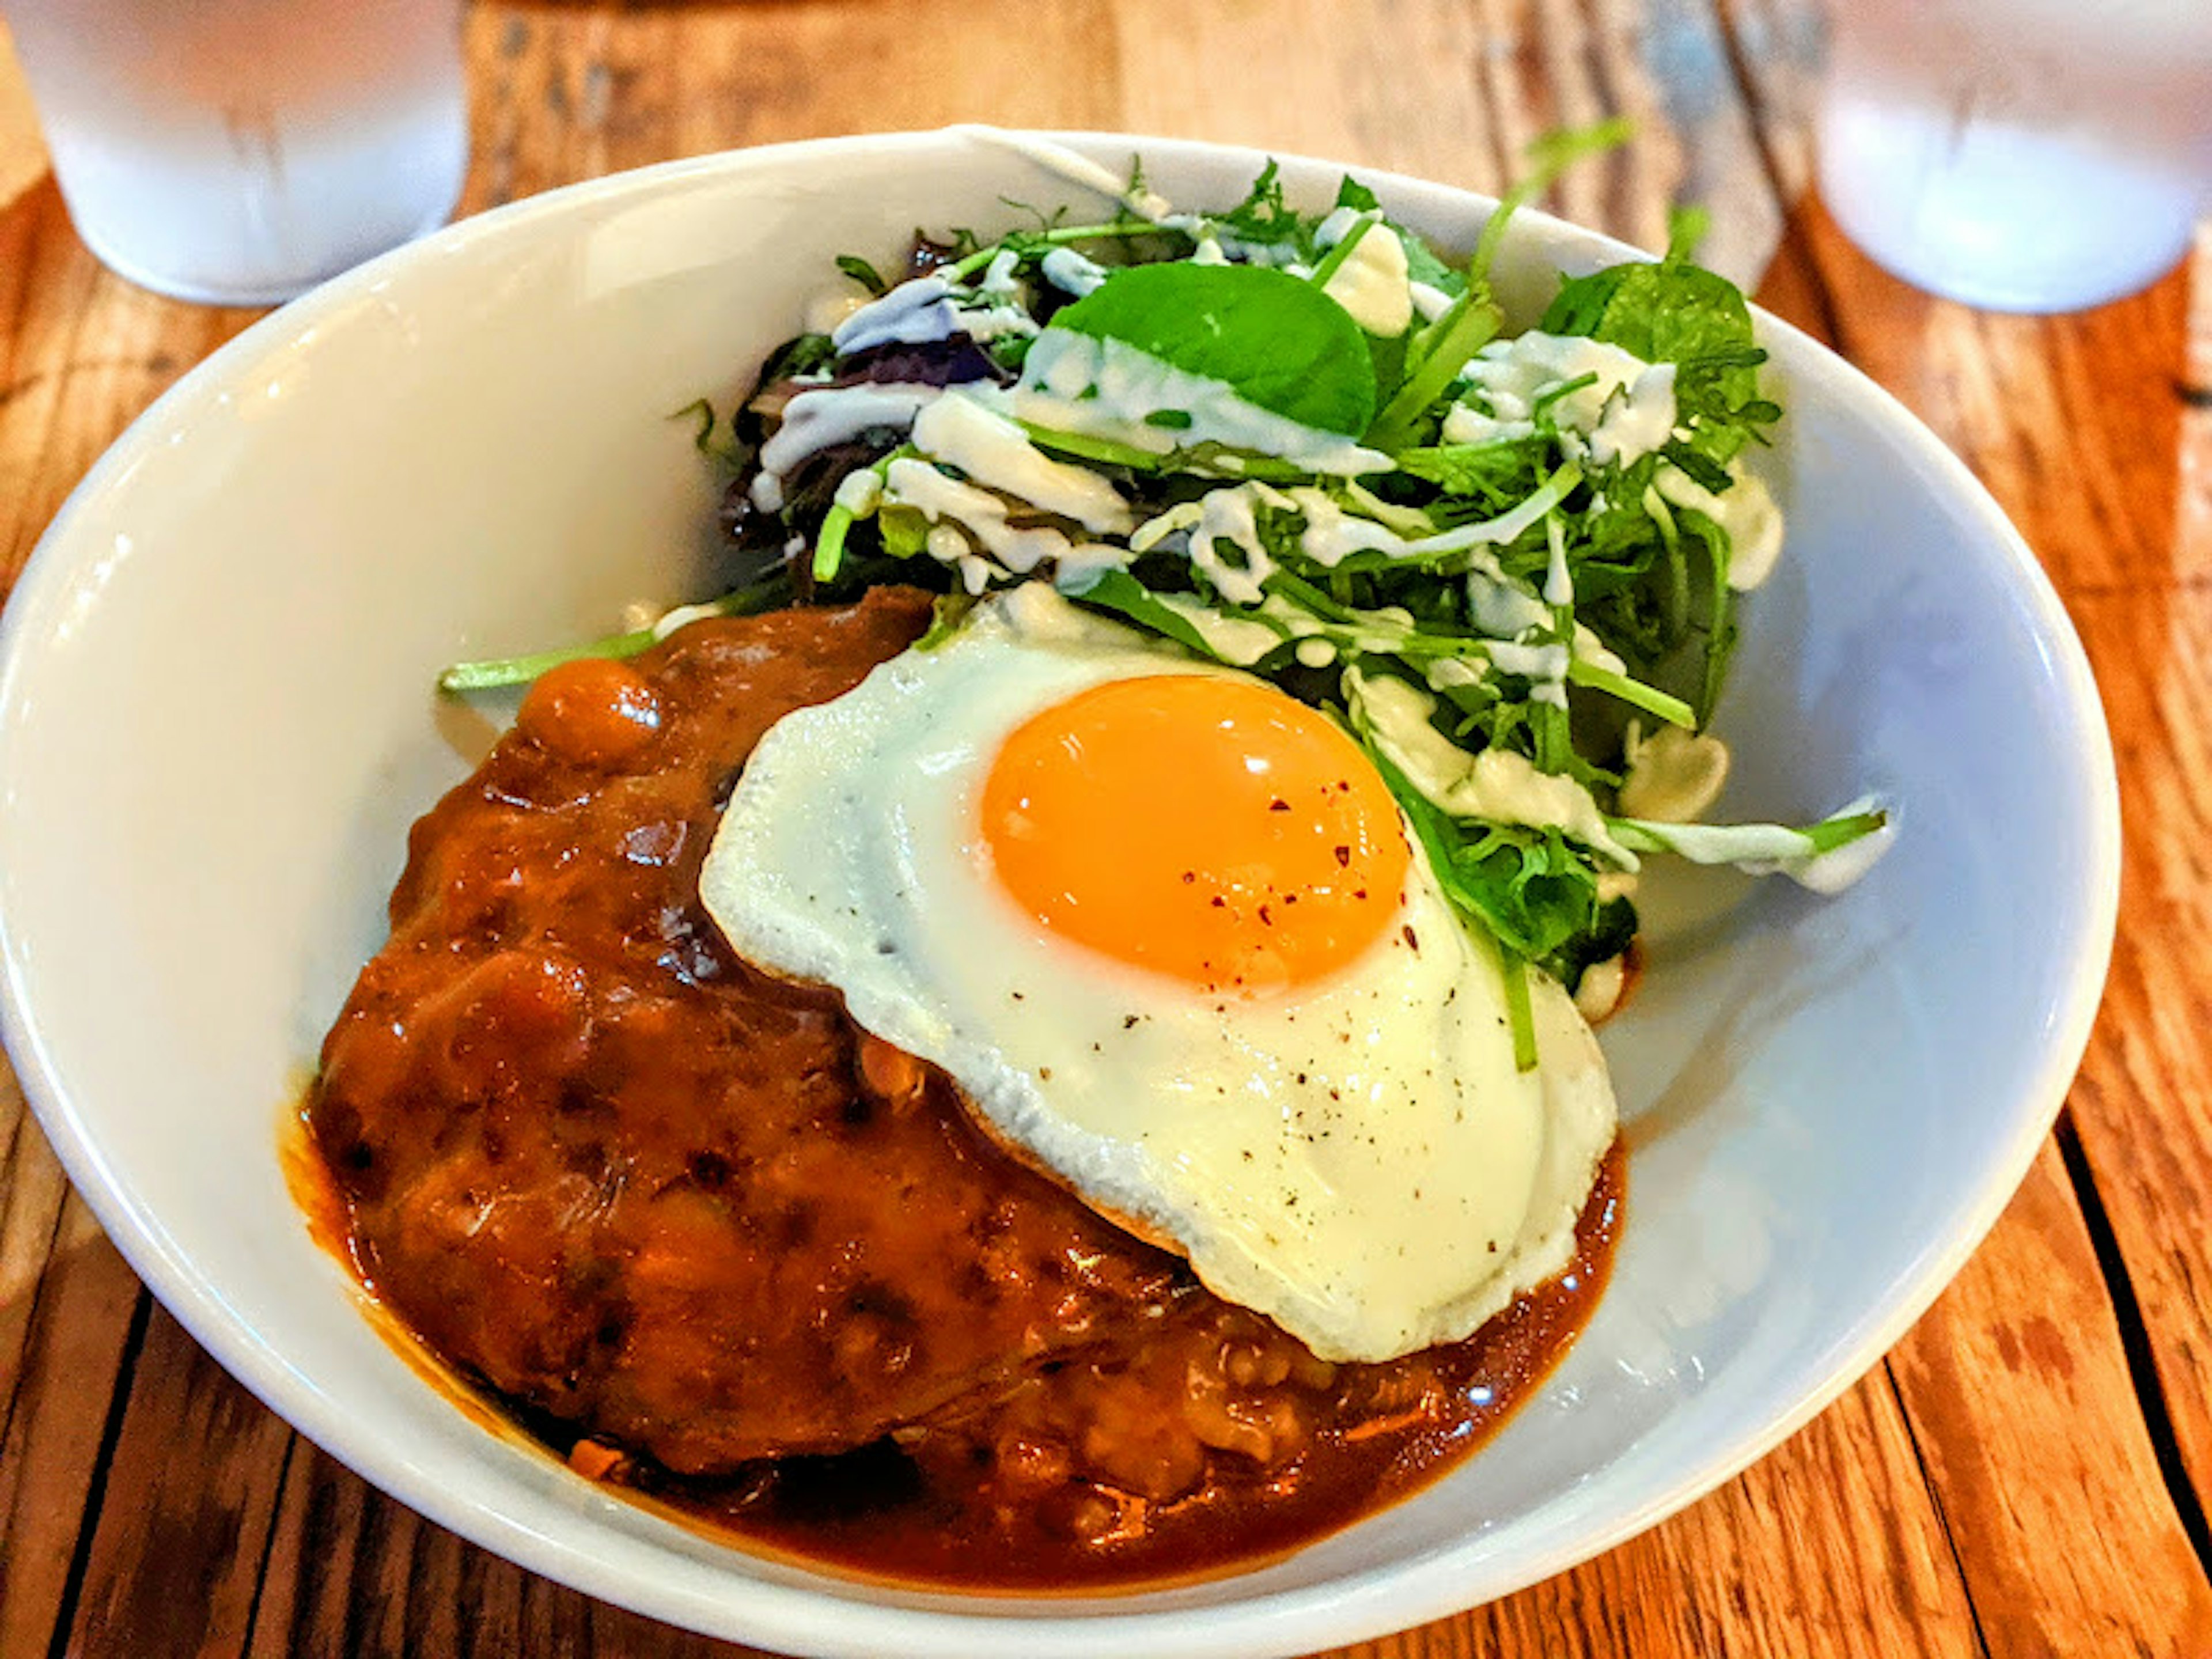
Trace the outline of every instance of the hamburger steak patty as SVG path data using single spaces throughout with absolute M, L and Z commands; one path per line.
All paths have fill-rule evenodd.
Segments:
M 721 803 L 759 737 L 787 710 L 836 696 L 916 639 L 930 617 L 926 595 L 878 587 L 856 606 L 694 623 L 630 664 L 573 662 L 540 679 L 487 762 L 415 827 L 385 946 L 366 968 L 326 1043 L 305 1115 L 363 1280 L 431 1350 L 502 1397 L 582 1471 L 635 1485 L 758 1542 L 862 1571 L 959 1587 L 1066 1589 L 1187 1578 L 1290 1548 L 1356 1519 L 1464 1457 L 1540 1381 L 1588 1316 L 1606 1277 L 1622 1189 L 1616 1148 L 1583 1213 L 1574 1263 L 1467 1340 L 1378 1364 L 1328 1365 L 1268 1321 L 1206 1292 L 1181 1261 L 1121 1231 L 979 1133 L 940 1073 L 853 1028 L 835 994 L 775 981 L 734 958 L 698 902 L 697 876 Z
M 689 1474 L 718 1473 L 764 1455 L 840 1450 L 1009 1381 L 1069 1348 L 1133 1338 L 1191 1289 L 1179 1262 L 1121 1234 L 1054 1186 L 981 1143 L 938 1079 L 881 1044 L 863 1048 L 835 995 L 771 981 L 732 957 L 697 902 L 697 875 L 720 799 L 763 732 L 787 710 L 838 696 L 919 635 L 930 614 L 923 594 L 880 589 L 852 610 L 796 611 L 693 626 L 631 665 L 580 663 L 541 682 L 489 761 L 417 824 L 391 908 L 392 932 L 326 1041 L 309 1122 L 350 1206 L 359 1266 L 376 1291 L 438 1352 L 516 1401 Z

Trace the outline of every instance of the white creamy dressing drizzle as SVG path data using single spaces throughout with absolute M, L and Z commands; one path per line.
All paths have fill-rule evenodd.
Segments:
M 1586 624 L 1577 621 L 1575 625 L 1572 653 L 1574 659 L 1611 672 L 1626 676 L 1629 671 L 1624 659 L 1607 647 L 1598 635 Z
M 882 496 L 884 504 L 912 507 L 935 526 L 925 546 L 931 556 L 957 568 L 969 592 L 980 592 L 996 574 L 1026 575 L 1049 560 L 1063 567 L 1078 546 L 1066 533 L 1048 526 L 1018 526 L 1009 521 L 1014 507 L 1003 497 L 974 483 L 954 478 L 927 460 L 904 456 L 890 463 Z M 1084 544 L 1083 556 L 1092 562 L 1105 555 L 1119 562 L 1120 550 Z
M 1204 643 L 1207 651 L 1224 662 L 1237 666 L 1248 666 L 1257 662 L 1283 642 L 1284 635 L 1258 618 L 1224 615 L 1190 595 L 1167 593 L 1154 596 L 1182 620 Z
M 962 334 L 981 343 L 1007 336 L 1033 336 L 1040 327 L 1019 301 L 1019 289 L 1008 271 L 1001 274 L 1001 286 L 993 289 L 988 270 L 983 283 L 973 295 L 937 273 L 911 279 L 848 314 L 831 332 L 832 345 L 842 355 L 894 344 L 920 345 L 940 343 Z
M 883 478 L 874 467 L 863 467 L 848 473 L 839 483 L 834 499 L 836 505 L 859 518 L 866 517 L 877 510 L 882 497 Z
M 1410 328 L 1414 313 L 1407 258 L 1401 240 L 1376 211 L 1358 212 L 1345 207 L 1331 214 L 1316 230 L 1316 244 L 1333 248 L 1358 227 L 1364 225 L 1343 262 L 1323 286 L 1323 292 L 1340 304 L 1366 333 L 1392 339 Z
M 1730 765 L 1729 751 L 1720 738 L 1667 725 L 1646 737 L 1639 722 L 1631 721 L 1626 744 L 1626 770 L 1617 797 L 1620 816 L 1668 823 L 1687 823 L 1700 818 L 1715 803 L 1726 782 Z
M 1765 482 L 1747 471 L 1740 457 L 1727 468 L 1732 482 L 1724 494 L 1715 494 L 1671 465 L 1659 467 L 1654 483 L 1659 495 L 1672 505 L 1701 514 L 1729 537 L 1729 586 L 1737 592 L 1748 592 L 1763 584 L 1774 568 L 1783 545 L 1784 528 L 1782 514 Z
M 1109 271 L 1071 246 L 1058 246 L 1048 251 L 1042 258 L 1040 267 L 1044 279 L 1054 287 L 1079 299 L 1087 295 L 1106 283 Z
M 1678 418 L 1674 363 L 1650 364 L 1608 343 L 1532 331 L 1510 339 L 1490 342 L 1462 371 L 1481 407 L 1462 399 L 1446 415 L 1442 433 L 1448 444 L 1480 444 L 1533 435 L 1536 407 L 1559 389 L 1586 376 L 1595 376 L 1589 385 L 1552 397 L 1547 407 L 1569 457 L 1604 465 L 1627 465 L 1661 447 L 1673 436 Z
M 1625 871 L 1638 869 L 1638 860 L 1613 836 L 1594 798 L 1584 786 L 1566 776 L 1540 772 L 1526 757 L 1495 747 L 1471 756 L 1437 730 L 1431 721 L 1437 700 L 1427 691 L 1393 676 L 1369 676 L 1350 668 L 1345 674 L 1346 691 L 1358 721 L 1370 732 L 1379 749 L 1427 800 L 1451 815 L 1540 828 L 1554 826 Z
M 1249 483 L 1208 493 L 1198 504 L 1200 516 L 1188 532 L 1188 556 L 1191 563 L 1226 601 L 1242 606 L 1257 605 L 1265 596 L 1263 584 L 1277 567 L 1262 545 L 1255 519 L 1258 504 L 1281 501 L 1279 495 L 1264 484 Z M 1240 556 L 1233 565 L 1224 556 L 1224 545 Z
M 1498 671 L 1528 678 L 1531 700 L 1561 708 L 1567 708 L 1566 676 L 1572 659 L 1569 647 L 1560 642 L 1518 643 L 1503 641 L 1488 647 L 1490 664 Z
M 782 481 L 800 462 L 818 452 L 878 428 L 907 431 L 921 409 L 939 397 L 940 389 L 925 384 L 887 383 L 804 391 L 787 403 L 781 423 L 763 444 L 759 453 L 760 471 L 750 490 L 753 503 L 764 511 L 776 511 L 782 504 Z
M 1298 538 L 1303 556 L 1328 569 L 1356 554 L 1376 550 L 1388 557 L 1410 556 L 1438 545 L 1459 545 L 1463 532 L 1408 539 L 1373 520 L 1347 513 L 1330 494 L 1311 484 L 1280 488 L 1254 481 L 1215 489 L 1194 502 L 1182 502 L 1139 526 L 1129 538 L 1133 556 L 1178 539 L 1184 556 L 1225 603 L 1243 607 L 1271 605 L 1301 622 L 1277 637 L 1300 637 L 1299 659 L 1311 666 L 1325 665 L 1340 648 L 1389 653 L 1406 635 L 1353 638 L 1357 627 L 1324 623 L 1267 592 L 1265 584 L 1278 568 L 1258 532 L 1257 514 L 1262 507 L 1296 513 L 1304 519 Z M 1567 676 L 1577 658 L 1622 672 L 1623 665 L 1587 629 L 1577 625 L 1574 644 L 1540 637 L 1557 628 L 1554 613 L 1545 599 L 1506 574 L 1486 547 L 1468 544 L 1470 619 L 1492 641 L 1486 665 L 1466 667 L 1459 684 L 1472 684 L 1492 669 L 1527 678 L 1532 699 L 1559 708 L 1567 707 Z M 1507 542 L 1520 531 L 1502 520 L 1468 528 Z M 1427 671 L 1437 690 L 1453 683 L 1449 667 L 1437 664 Z
M 1302 484 L 1283 492 L 1290 506 L 1304 516 L 1305 524 L 1299 540 L 1302 553 L 1316 562 L 1333 568 L 1354 554 L 1372 550 L 1390 553 L 1408 544 L 1386 525 L 1345 512 L 1336 501 L 1317 487 Z
M 1466 579 L 1471 620 L 1478 630 L 1491 638 L 1515 640 L 1528 631 L 1548 628 L 1553 617 L 1541 599 L 1505 573 L 1494 554 L 1479 547 L 1470 552 L 1471 563 Z
M 1416 280 L 1408 283 L 1413 308 L 1425 323 L 1433 323 L 1457 303 L 1454 295 L 1437 287 Z
M 1424 667 L 1425 678 L 1431 689 L 1441 692 L 1480 684 L 1487 677 L 1488 663 L 1481 659 L 1468 657 L 1446 657 L 1430 659 Z
M 1547 520 L 1547 566 L 1542 596 L 1544 602 L 1555 609 L 1572 605 L 1575 591 L 1566 557 L 1565 535 L 1557 517 Z
M 922 410 L 913 422 L 912 441 L 917 447 L 956 466 L 976 483 L 1079 524 L 1095 534 L 1127 535 L 1135 523 L 1128 505 L 1103 475 L 1053 459 L 1036 448 L 1019 425 L 987 407 L 965 388 L 951 388 Z
M 848 315 L 831 333 L 832 345 L 842 355 L 894 343 L 920 344 L 944 341 L 957 329 L 951 286 L 942 276 L 931 274 L 902 283 Z
M 1361 447 L 1345 435 L 1309 427 L 1249 403 L 1224 382 L 1188 373 L 1118 340 L 1100 338 L 1068 330 L 1049 329 L 1040 335 L 1024 360 L 1021 380 L 1014 392 L 1014 414 L 1033 424 L 1109 440 L 1155 455 L 1207 442 L 1280 458 L 1305 471 L 1349 476 L 1389 469 L 1389 457 Z M 1146 417 L 1165 411 L 1188 416 L 1188 426 L 1160 427 Z
M 1000 301 L 1021 298 L 1022 286 L 1018 275 L 1021 258 L 1016 250 L 1008 247 L 1000 249 L 989 262 L 977 284 L 978 292 Z
M 1723 825 L 1638 823 L 1670 849 L 1698 863 L 1731 865 L 1752 875 L 1783 874 L 1817 894 L 1833 896 L 1856 882 L 1880 861 L 1894 841 L 1896 821 L 1893 812 L 1880 829 L 1826 853 L 1813 853 L 1803 833 L 1781 825 Z M 1832 816 L 1845 817 L 1881 811 L 1880 801 L 1869 795 L 1850 803 Z

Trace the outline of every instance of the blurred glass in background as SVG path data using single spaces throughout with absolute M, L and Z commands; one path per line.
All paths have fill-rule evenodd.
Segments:
M 2033 312 L 2074 310 L 2122 296 L 2155 281 L 2185 255 L 2197 217 L 2212 205 L 2212 0 L 1831 0 L 1832 45 L 1816 132 L 1820 191 L 1836 221 L 1879 263 L 1917 286 L 1986 308 Z
M 0 0 L 42 124 L 58 184 L 79 234 L 106 264 L 139 285 L 184 299 L 240 305 L 276 302 L 446 221 L 459 195 L 467 154 L 466 104 L 460 46 L 460 0 Z

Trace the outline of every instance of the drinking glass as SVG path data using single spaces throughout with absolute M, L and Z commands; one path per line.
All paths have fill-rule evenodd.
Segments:
M 1988 308 L 2030 312 L 2074 310 L 2118 297 L 2152 283 L 2185 254 L 2197 218 L 2212 202 L 2212 0 L 1832 0 L 1831 55 L 1817 120 L 1818 173 L 1822 198 L 1843 229 L 1878 262 L 1917 286 Z
M 274 303 L 444 222 L 458 197 L 468 146 L 458 0 L 0 0 L 41 120 L 58 184 L 80 235 L 106 265 L 139 285 L 184 299 L 228 304 Z

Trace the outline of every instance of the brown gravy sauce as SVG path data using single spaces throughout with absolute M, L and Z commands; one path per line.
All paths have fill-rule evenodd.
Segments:
M 859 1577 L 917 1587 L 1042 1594 L 1163 1589 L 1266 1565 L 1418 1492 L 1474 1454 L 1537 1392 L 1589 1320 L 1607 1282 L 1626 1201 L 1626 1161 L 1619 1142 L 1608 1152 L 1577 1228 L 1577 1251 L 1565 1272 L 1522 1297 L 1466 1341 L 1414 1356 L 1429 1373 L 1395 1410 L 1340 1401 L 1295 1465 L 1278 1469 L 1241 1468 L 1225 1460 L 1200 1491 L 1161 1503 L 1123 1498 L 1110 1529 L 1088 1540 L 1072 1536 L 1047 1513 L 1011 1536 L 993 1517 L 985 1474 L 964 1492 L 917 1486 L 911 1469 L 889 1455 L 861 1454 L 817 1462 L 793 1476 L 716 1487 L 642 1474 L 636 1485 L 677 1514 L 744 1546 Z M 1407 1361 L 1347 1370 L 1405 1375 Z
M 1278 1557 L 1401 1498 L 1464 1459 L 1533 1394 L 1586 1322 L 1607 1279 L 1624 1204 L 1624 1154 L 1615 1144 L 1579 1220 L 1571 1265 L 1465 1340 L 1379 1364 L 1326 1364 L 1262 1318 L 1212 1297 L 1178 1260 L 1116 1230 L 979 1133 L 943 1079 L 854 1031 L 834 995 L 769 982 L 729 956 L 697 905 L 696 875 L 722 792 L 761 732 L 788 708 L 833 696 L 913 639 L 927 617 L 921 596 L 881 590 L 861 605 L 687 629 L 630 667 L 584 664 L 539 683 L 508 738 L 414 831 L 384 946 L 328 1038 L 285 1164 L 313 1234 L 354 1268 L 387 1340 L 477 1421 L 524 1431 L 580 1472 L 744 1547 L 870 1580 L 1040 1594 L 1152 1586 L 1214 1576 Z

